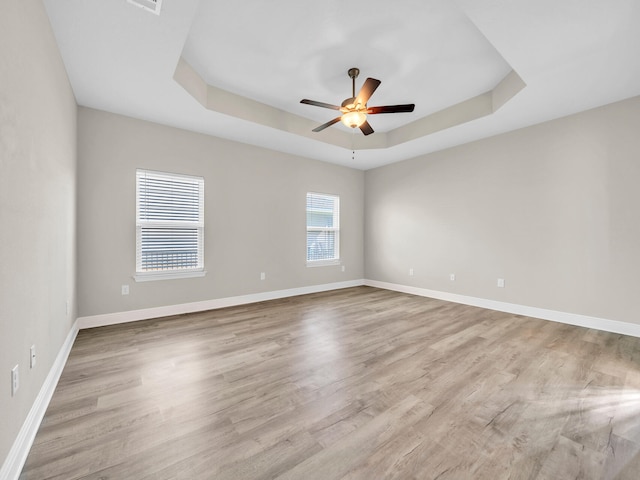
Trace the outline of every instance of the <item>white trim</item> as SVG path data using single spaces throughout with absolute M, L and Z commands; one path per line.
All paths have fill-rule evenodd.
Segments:
M 578 314 L 564 312 L 485 299 L 409 286 L 366 279 L 364 285 L 405 293 L 473 306 L 541 319 L 619 334 L 640 337 L 640 325 L 631 323 L 594 317 Z
M 182 260 L 177 260 L 176 268 L 168 271 L 147 271 L 143 265 L 143 232 L 146 228 L 149 232 L 166 229 L 173 230 L 183 230 L 187 229 L 196 233 L 197 266 L 189 268 L 189 272 L 204 272 L 204 177 L 140 169 L 136 169 L 136 201 L 135 205 L 136 233 L 136 281 L 146 281 L 140 278 L 146 273 L 153 275 L 160 275 L 165 274 L 178 275 L 183 273 Z M 175 243 L 183 246 L 190 245 L 193 238 L 178 236 Z M 175 246 L 173 242 L 164 238 L 162 248 L 157 252 L 164 254 L 169 247 Z M 163 220 L 153 219 L 154 214 L 159 214 Z M 155 280 L 167 279 L 156 276 Z M 182 216 L 188 214 L 189 221 Z M 197 210 L 197 220 L 193 218 Z
M 164 280 L 170 280 L 184 278 L 191 278 L 204 277 L 207 272 L 203 270 L 198 270 L 196 271 L 193 270 L 189 271 L 182 271 L 184 272 L 176 271 L 174 273 L 168 272 L 139 272 L 133 275 L 133 279 L 137 282 L 142 282 Z
M 215 309 L 295 296 L 365 285 L 363 279 L 302 287 L 230 297 L 190 303 L 158 307 L 82 317 L 78 319 L 79 328 L 84 329 L 117 324 L 136 321 Z
M 307 192 L 306 197 L 306 214 L 307 218 L 306 225 L 306 246 L 307 266 L 320 266 L 336 264 L 340 264 L 340 196 L 335 194 L 311 192 Z M 333 219 L 331 227 L 325 227 L 311 226 L 307 225 L 309 212 L 318 211 L 318 208 L 309 208 L 309 200 L 310 196 L 329 198 L 330 196 L 333 200 L 333 210 L 332 208 Z M 309 232 L 316 232 L 325 233 L 334 232 L 334 241 L 333 258 L 316 260 L 309 260 Z M 319 263 L 313 265 L 313 262 L 328 262 L 326 263 Z
M 52 397 L 74 342 L 79 330 L 77 319 L 67 336 L 25 420 L 0 471 L 0 480 L 14 480 L 18 479 L 45 413 Z
M 640 325 L 595 317 L 509 303 L 397 284 L 366 279 L 355 280 L 275 291 L 182 304 L 83 317 L 78 318 L 78 328 L 83 329 L 182 314 L 210 310 L 294 296 L 365 285 L 390 290 L 457 303 L 542 319 L 636 337 L 640 337 Z
M 307 261 L 306 266 L 309 267 L 315 267 L 332 266 L 341 265 L 341 261 L 338 257 L 338 259 L 316 260 L 311 261 Z

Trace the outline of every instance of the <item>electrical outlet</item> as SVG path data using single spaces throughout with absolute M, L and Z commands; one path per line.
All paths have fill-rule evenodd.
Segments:
M 36 349 L 35 344 L 30 347 L 30 368 L 32 369 L 35 367 L 36 363 Z
M 11 371 L 11 395 L 14 396 L 18 390 L 19 388 L 19 365 L 16 365 Z
M 121 288 L 121 294 L 124 295 L 129 295 L 129 285 L 122 285 Z
M 341 271 L 344 272 L 345 272 L 346 268 L 345 269 L 345 265 L 342 265 L 341 267 Z
M 456 278 L 455 273 L 454 275 L 453 273 L 449 275 L 450 281 L 453 282 L 457 279 Z
M 260 274 L 260 278 L 261 280 L 265 280 L 266 278 L 266 274 L 265 272 L 261 272 Z
M 414 270 L 415 269 L 411 268 L 409 270 L 409 276 L 413 276 L 414 274 Z
M 497 281 L 497 287 L 502 288 L 506 287 L 505 286 L 505 280 L 501 278 L 498 278 Z

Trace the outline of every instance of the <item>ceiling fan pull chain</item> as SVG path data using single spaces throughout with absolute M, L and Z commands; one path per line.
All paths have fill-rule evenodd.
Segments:
M 352 161 L 356 160 L 355 159 L 355 129 L 352 129 L 351 141 L 352 145 Z

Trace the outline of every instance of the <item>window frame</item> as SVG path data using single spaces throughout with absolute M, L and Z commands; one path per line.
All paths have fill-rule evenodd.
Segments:
M 313 267 L 341 265 L 340 250 L 340 196 L 335 194 L 322 193 L 318 192 L 307 192 L 305 197 L 306 201 L 305 211 L 306 237 L 306 267 Z M 307 217 L 310 210 L 308 206 L 310 196 L 332 198 L 334 202 L 332 227 L 320 227 L 308 225 Z M 309 232 L 334 232 L 334 257 L 330 259 L 309 260 Z
M 136 169 L 136 211 L 135 215 L 136 227 L 136 255 L 135 273 L 133 277 L 136 282 L 185 278 L 201 277 L 206 275 L 204 259 L 204 177 L 144 169 Z M 150 220 L 141 218 L 141 175 L 146 175 L 160 179 L 164 178 L 175 181 L 186 180 L 193 183 L 198 189 L 197 221 L 173 220 Z M 195 229 L 197 233 L 197 267 L 189 268 L 178 268 L 158 270 L 142 270 L 142 228 L 164 228 Z

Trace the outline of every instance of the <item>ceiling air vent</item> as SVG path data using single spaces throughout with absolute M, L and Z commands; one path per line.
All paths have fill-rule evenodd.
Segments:
M 127 2 L 131 4 L 139 7 L 158 15 L 160 14 L 160 11 L 162 0 L 127 0 Z

